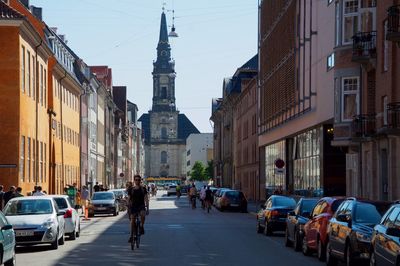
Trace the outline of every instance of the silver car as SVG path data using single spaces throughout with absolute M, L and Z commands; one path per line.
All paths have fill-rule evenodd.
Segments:
M 58 249 L 58 245 L 64 245 L 64 233 L 65 223 L 64 219 L 65 211 L 60 211 L 56 203 L 52 198 L 41 196 L 34 196 L 30 197 L 19 197 L 11 199 L 4 208 L 3 212 L 8 220 L 13 226 L 16 238 L 16 245 L 28 245 L 48 243 L 51 244 L 52 249 Z
M 65 221 L 65 235 L 69 235 L 69 239 L 74 240 L 78 237 L 80 236 L 80 217 L 77 211 L 72 207 L 72 203 L 67 195 L 51 195 L 47 196 L 50 197 L 54 199 L 57 204 L 58 208 L 62 211 L 65 211 L 64 219 Z
M 92 217 L 97 214 L 113 214 L 113 216 L 117 216 L 119 213 L 119 209 L 118 202 L 113 192 L 105 191 L 107 192 L 95 192 L 93 195 L 89 205 L 89 214 L 88 212 L 89 217 Z

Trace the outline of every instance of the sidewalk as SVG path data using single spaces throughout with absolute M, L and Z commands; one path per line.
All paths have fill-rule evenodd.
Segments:
M 248 213 L 253 214 L 251 215 L 256 215 L 259 210 L 260 210 L 260 206 L 266 202 L 264 201 L 248 201 L 247 210 L 248 208 Z

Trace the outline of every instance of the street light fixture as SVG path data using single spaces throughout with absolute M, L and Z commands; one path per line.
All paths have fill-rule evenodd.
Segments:
M 174 38 L 179 37 L 175 30 L 174 21 L 175 17 L 174 14 L 174 10 L 172 10 L 173 15 L 172 22 L 173 20 L 172 27 L 172 28 L 169 34 L 168 35 L 169 37 L 173 37 Z

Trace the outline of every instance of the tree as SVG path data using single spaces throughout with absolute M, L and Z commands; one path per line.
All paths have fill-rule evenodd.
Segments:
M 207 179 L 209 180 L 214 178 L 214 167 L 213 160 L 209 160 L 211 161 L 208 161 L 207 166 L 205 169 L 205 174 Z
M 202 181 L 206 180 L 205 171 L 205 169 L 203 163 L 200 161 L 196 161 L 190 172 L 191 180 L 196 181 Z

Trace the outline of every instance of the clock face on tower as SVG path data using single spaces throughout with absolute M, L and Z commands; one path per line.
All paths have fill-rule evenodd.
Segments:
M 167 54 L 168 53 L 164 50 L 161 51 L 161 56 L 166 56 Z

